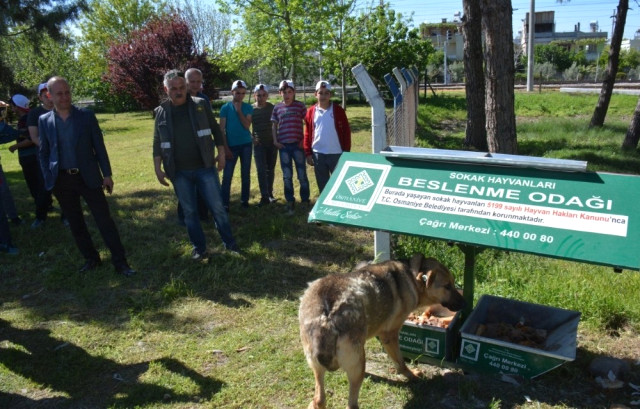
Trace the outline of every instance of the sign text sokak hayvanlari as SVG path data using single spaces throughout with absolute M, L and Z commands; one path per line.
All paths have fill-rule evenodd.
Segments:
M 521 190 L 509 188 L 489 186 L 482 186 L 460 183 L 450 183 L 445 181 L 406 177 L 402 176 L 398 181 L 398 186 L 409 187 L 424 190 L 490 198 L 504 199 L 516 201 L 521 200 Z M 561 194 L 538 191 L 528 193 L 528 200 L 534 203 L 542 203 L 552 205 L 562 205 L 568 207 L 612 210 L 613 202 L 610 198 L 606 200 L 598 196 L 583 198 L 576 196 L 567 197 Z M 513 178 L 486 177 L 486 183 L 509 183 L 510 185 L 536 187 L 544 189 L 555 189 L 555 183 Z M 464 175 L 459 173 L 450 173 L 450 179 L 459 179 L 458 175 Z M 486 175 L 481 175 L 478 181 L 484 181 Z M 452 200 L 444 196 L 441 201 Z M 414 199 L 421 199 L 419 196 Z

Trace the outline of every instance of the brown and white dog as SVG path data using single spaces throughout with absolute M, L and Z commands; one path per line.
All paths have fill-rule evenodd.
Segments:
M 307 361 L 314 373 L 315 381 L 315 393 L 308 409 L 325 408 L 326 400 L 324 384 L 325 372 L 341 368 L 346 372 L 349 382 L 349 394 L 348 409 L 357 409 L 359 392 L 365 373 L 365 340 L 377 336 L 395 365 L 398 372 L 409 378 L 416 378 L 421 372 L 409 370 L 402 357 L 399 347 L 399 332 L 408 314 L 417 308 L 435 304 L 441 304 L 454 312 L 464 307 L 465 301 L 455 287 L 454 279 L 450 271 L 434 258 L 426 258 L 421 254 L 415 254 L 408 265 L 399 260 L 367 265 L 346 274 L 333 274 L 311 282 L 301 299 L 299 314 L 301 340 Z

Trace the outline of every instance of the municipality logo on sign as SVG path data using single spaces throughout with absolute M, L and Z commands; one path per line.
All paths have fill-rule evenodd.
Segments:
M 344 181 L 349 189 L 352 195 L 355 195 L 373 186 L 374 184 L 367 172 L 364 170 L 353 176 Z
M 476 342 L 465 339 L 463 339 L 460 351 L 460 357 L 475 361 L 477 361 L 479 356 L 480 348 L 480 343 Z
M 433 354 L 435 355 L 439 354 L 440 350 L 439 348 L 440 344 L 439 340 L 438 339 L 430 338 L 425 338 L 425 353 Z
M 387 165 L 353 161 L 346 161 L 340 170 L 339 174 L 329 193 L 322 203 L 325 205 L 365 211 L 369 212 L 373 208 L 386 180 L 387 176 L 390 172 L 391 166 Z

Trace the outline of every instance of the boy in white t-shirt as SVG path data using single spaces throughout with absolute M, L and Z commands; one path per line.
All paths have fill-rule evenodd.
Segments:
M 334 171 L 342 153 L 350 151 L 351 145 L 351 131 L 345 111 L 339 104 L 331 102 L 331 85 L 326 81 L 319 81 L 316 85 L 315 95 L 318 102 L 307 110 L 305 122 L 304 149 L 307 163 L 313 166 L 319 190 L 321 193 L 328 181 L 330 176 Z

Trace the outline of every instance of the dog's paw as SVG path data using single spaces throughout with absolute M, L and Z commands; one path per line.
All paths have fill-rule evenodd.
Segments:
M 425 377 L 425 373 L 421 370 L 417 369 L 411 369 L 407 368 L 407 370 L 408 374 L 406 375 L 409 380 L 410 381 L 414 381 L 422 379 Z
M 415 380 L 420 379 L 424 377 L 424 372 L 418 369 L 411 369 L 407 367 L 406 367 L 399 371 L 402 375 L 403 375 L 410 380 Z

